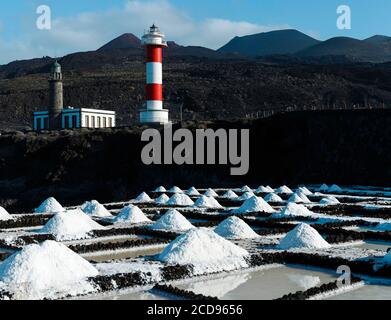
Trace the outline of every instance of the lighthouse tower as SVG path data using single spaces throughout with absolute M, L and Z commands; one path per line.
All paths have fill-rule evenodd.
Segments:
M 145 33 L 142 38 L 142 43 L 146 48 L 146 109 L 142 109 L 140 112 L 140 122 L 144 124 L 164 124 L 169 122 L 168 114 L 168 110 L 163 108 L 162 77 L 162 70 L 163 48 L 168 46 L 164 39 L 165 35 L 161 33 L 158 27 L 152 24 L 148 32 Z
M 49 81 L 49 103 L 50 101 L 49 110 L 49 129 L 61 129 L 61 116 L 63 109 L 63 82 L 61 66 L 57 61 L 51 66 L 51 73 Z

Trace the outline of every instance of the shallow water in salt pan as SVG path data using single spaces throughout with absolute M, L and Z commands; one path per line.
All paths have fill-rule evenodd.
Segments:
M 371 285 L 366 285 L 366 286 L 338 295 L 326 298 L 326 300 L 391 300 L 391 286 Z
M 157 292 L 145 291 L 140 292 L 126 293 L 120 294 L 122 293 L 116 294 L 116 293 L 104 295 L 99 295 L 83 297 L 79 300 L 167 300 L 171 299 L 172 301 L 172 297 L 167 297 L 163 295 L 161 295 Z
M 387 252 L 387 250 L 391 248 L 391 243 L 389 242 L 365 241 L 364 243 L 357 246 L 357 247 L 366 249 L 370 249 L 381 250 Z
M 336 275 L 317 270 L 299 268 L 296 266 L 281 266 L 275 268 L 235 274 L 232 274 L 222 277 L 195 282 L 177 285 L 178 288 L 192 291 L 199 294 L 217 297 L 223 300 L 269 300 L 279 298 L 286 294 L 308 289 L 315 286 L 334 281 L 336 279 Z
M 141 256 L 145 256 L 154 255 L 158 254 L 162 252 L 164 248 L 164 246 L 160 246 L 155 248 L 156 247 L 145 249 L 139 249 L 123 250 L 113 251 L 109 253 L 103 253 L 101 254 L 97 253 L 85 255 L 83 257 L 89 261 L 102 262 L 114 260 L 131 259 L 137 258 Z

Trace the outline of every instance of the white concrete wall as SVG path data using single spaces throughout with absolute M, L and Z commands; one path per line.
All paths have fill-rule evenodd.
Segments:
M 116 122 L 115 115 L 103 114 L 88 112 L 84 112 L 84 110 L 81 114 L 81 126 L 85 128 L 105 128 L 114 127 L 116 126 Z

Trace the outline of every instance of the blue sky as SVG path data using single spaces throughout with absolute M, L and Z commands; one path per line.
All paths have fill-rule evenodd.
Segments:
M 0 19 L 0 64 L 13 60 L 46 55 L 59 56 L 76 51 L 95 50 L 106 42 L 125 32 L 130 32 L 140 35 L 151 22 L 156 22 L 166 33 L 168 39 L 186 45 L 200 45 L 217 48 L 224 44 L 234 36 L 287 28 L 295 28 L 319 39 L 324 40 L 334 36 L 349 36 L 361 39 L 377 34 L 391 35 L 391 0 L 370 1 L 366 0 L 294 0 L 197 0 L 74 0 L 15 0 L 1 2 Z M 339 30 L 336 26 L 336 7 L 343 4 L 350 6 L 352 11 L 352 30 Z M 37 17 L 36 8 L 43 4 L 50 6 L 52 13 L 52 29 L 43 31 L 34 27 Z

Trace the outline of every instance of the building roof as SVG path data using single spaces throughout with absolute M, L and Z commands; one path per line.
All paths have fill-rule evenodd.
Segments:
M 57 59 L 53 64 L 51 68 L 51 72 L 54 73 L 61 73 L 61 66 L 58 62 Z

